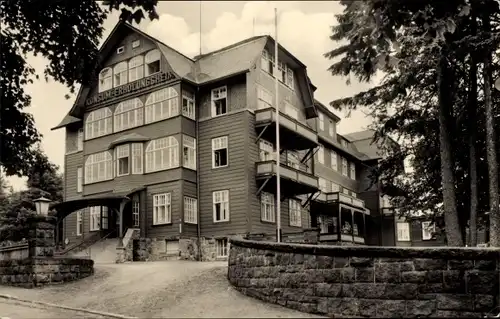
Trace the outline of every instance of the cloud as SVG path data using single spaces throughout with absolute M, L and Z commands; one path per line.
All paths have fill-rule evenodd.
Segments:
M 202 52 L 206 53 L 256 35 L 270 34 L 274 36 L 274 7 L 278 9 L 278 41 L 307 66 L 308 74 L 318 89 L 315 93 L 315 97 L 325 104 L 334 99 L 351 95 L 369 87 L 371 85 L 354 83 L 350 86 L 346 86 L 345 79 L 331 76 L 327 69 L 331 63 L 323 57 L 324 53 L 335 48 L 335 43 L 330 40 L 331 26 L 335 23 L 334 15 L 342 10 L 342 6 L 335 1 L 330 12 L 306 14 L 300 10 L 300 2 L 286 2 L 252 1 L 246 3 L 240 12 L 221 12 L 216 18 L 212 28 L 202 32 Z M 32 96 L 32 106 L 27 110 L 34 114 L 37 127 L 44 136 L 43 147 L 50 159 L 62 168 L 64 164 L 64 130 L 50 131 L 62 119 L 69 109 L 74 99 L 66 100 L 64 96 L 69 90 L 57 82 L 40 80 L 26 87 Z M 140 29 L 157 38 L 188 56 L 193 56 L 199 53 L 199 34 L 198 25 L 190 24 L 186 21 L 197 21 L 198 12 L 191 10 L 192 15 L 197 18 L 187 19 L 162 12 L 158 21 L 140 23 Z M 344 115 L 338 129 L 340 133 L 362 129 L 370 122 L 360 111 L 352 113 L 350 118 L 346 119 Z M 106 31 L 101 42 L 104 41 L 118 19 L 119 13 L 113 13 L 105 22 Z M 45 59 L 40 57 L 32 57 L 27 60 L 41 73 L 46 63 Z M 24 179 L 8 178 L 16 190 L 24 187 Z M 203 17 L 204 20 L 212 17 Z

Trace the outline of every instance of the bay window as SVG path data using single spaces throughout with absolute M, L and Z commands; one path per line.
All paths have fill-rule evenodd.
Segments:
M 116 147 L 115 149 L 116 167 L 116 176 L 122 176 L 127 175 L 129 174 L 130 154 L 130 149 L 129 144 L 124 144 L 126 145 L 121 145 Z
M 194 94 L 190 92 L 183 91 L 182 102 L 182 113 L 184 116 L 189 118 L 195 120 L 195 103 Z
M 160 72 L 160 63 L 161 55 L 159 49 L 155 49 L 150 51 L 145 55 L 145 75 L 148 76 L 158 72 Z
M 132 143 L 132 174 L 142 174 L 143 172 L 143 144 L 141 143 Z
M 139 55 L 129 60 L 128 68 L 129 76 L 129 82 L 132 82 L 143 78 L 144 76 L 144 59 L 142 55 Z
M 196 139 L 192 137 L 185 135 L 183 135 L 183 166 L 191 169 L 196 170 Z
M 119 63 L 114 66 L 113 71 L 114 77 L 113 86 L 116 87 L 123 85 L 128 83 L 128 67 L 127 62 L 124 61 Z
M 112 69 L 109 67 L 102 69 L 99 74 L 99 87 L 98 89 L 99 93 L 104 91 L 109 90 L 113 87 Z

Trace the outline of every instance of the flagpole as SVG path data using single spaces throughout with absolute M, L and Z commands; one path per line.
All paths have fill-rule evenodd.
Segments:
M 274 69 L 275 87 L 276 127 L 276 203 L 277 201 L 276 210 L 276 225 L 277 237 L 276 235 L 277 242 L 281 242 L 281 209 L 280 166 L 280 136 L 279 121 L 280 117 L 279 110 L 279 96 L 278 91 L 279 87 L 278 80 L 278 33 L 277 12 L 277 8 L 275 8 L 275 46 L 274 50 L 275 64 Z
M 202 51 L 202 1 L 200 0 L 199 3 L 199 38 L 199 54 L 201 57 Z

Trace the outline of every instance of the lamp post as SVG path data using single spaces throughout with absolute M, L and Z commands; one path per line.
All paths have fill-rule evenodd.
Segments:
M 51 200 L 46 198 L 42 196 L 42 197 L 39 198 L 32 201 L 35 203 L 36 211 L 37 215 L 47 216 L 48 215 L 49 205 L 51 201 Z

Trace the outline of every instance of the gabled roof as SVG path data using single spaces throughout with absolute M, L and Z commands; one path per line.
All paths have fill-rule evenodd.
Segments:
M 51 128 L 51 130 L 55 130 L 66 126 L 70 124 L 82 121 L 81 119 L 68 115 L 66 115 L 60 123 L 55 127 Z
M 359 131 L 347 134 L 342 135 L 351 142 L 356 141 L 368 139 L 373 139 L 374 135 L 375 135 L 375 131 L 370 129 L 368 130 Z
M 316 99 L 314 99 L 314 102 L 317 108 L 321 110 L 324 113 L 335 120 L 337 122 L 341 121 L 340 117 L 339 117 L 327 108 L 326 106 Z
M 98 54 L 104 62 L 118 42 L 129 33 L 134 32 L 148 39 L 156 44 L 158 48 L 169 62 L 173 72 L 180 78 L 196 84 L 205 84 L 239 74 L 246 73 L 255 65 L 268 41 L 275 42 L 271 36 L 258 36 L 247 39 L 212 52 L 197 56 L 192 59 L 138 29 L 126 22 L 119 21 L 101 47 Z M 310 100 L 306 105 L 306 112 L 308 118 L 317 116 L 316 108 L 312 92 L 315 87 L 311 83 L 305 71 L 298 75 L 298 84 L 306 94 L 306 99 Z M 71 119 L 81 117 L 81 110 L 84 106 L 84 102 L 90 92 L 90 88 L 81 86 L 76 101 L 63 121 L 53 129 L 60 128 L 68 124 Z M 279 49 L 286 54 L 301 67 L 306 68 L 306 66 L 283 47 L 279 44 Z
M 130 133 L 119 137 L 111 142 L 109 146 L 109 150 L 121 144 L 135 142 L 142 142 L 150 140 L 151 139 L 147 137 L 136 133 Z

